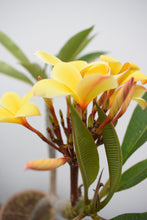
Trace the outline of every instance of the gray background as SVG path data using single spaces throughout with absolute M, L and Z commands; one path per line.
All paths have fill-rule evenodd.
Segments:
M 92 50 L 104 50 L 109 52 L 109 55 L 115 57 L 123 63 L 129 61 L 133 62 L 139 65 L 143 73 L 147 73 L 146 56 L 147 46 L 146 42 L 147 36 L 147 1 L 143 0 L 114 0 L 108 1 L 90 0 L 92 1 L 78 0 L 70 1 L 64 0 L 60 1 L 42 0 L 0 0 L 0 29 L 10 36 L 23 50 L 32 61 L 36 61 L 43 65 L 33 54 L 38 50 L 44 50 L 56 55 L 61 47 L 69 37 L 81 30 L 89 27 L 95 25 L 94 32 L 98 33 L 97 37 L 88 47 L 84 52 L 89 52 Z M 49 184 L 49 176 L 48 172 L 23 171 L 24 165 L 30 160 L 49 157 L 46 144 L 42 143 L 34 134 L 19 125 L 9 124 L 0 124 L 0 203 L 2 203 L 14 193 L 27 188 L 35 188 L 48 192 Z M 146 180 L 132 189 L 116 194 L 111 201 L 108 206 L 101 211 L 104 217 L 109 218 L 124 212 L 142 212 L 146 211 L 147 195 Z M 13 91 L 17 92 L 22 96 L 30 90 L 30 87 L 13 79 L 0 75 L 0 96 L 7 91 Z M 58 195 L 64 199 L 69 199 L 69 179 L 68 164 L 63 167 L 58 169 Z M 119 122 L 117 126 L 117 130 L 121 142 L 123 137 L 128 121 L 135 104 L 133 101 L 127 112 Z M 135 153 L 128 161 L 125 166 L 125 169 L 134 163 L 146 158 L 147 152 L 145 145 Z M 0 45 L 0 59 L 9 63 L 23 71 L 15 59 Z M 44 116 L 29 118 L 30 123 L 45 133 L 45 129 Z M 105 181 L 107 172 L 106 164 L 104 162 L 104 153 L 100 152 L 102 156 L 101 168 L 105 167 L 103 178 Z M 36 104 L 40 107 L 41 113 L 44 115 L 44 105 L 42 99 L 35 99 Z M 56 98 L 55 103 L 57 109 L 63 106 L 63 99 Z M 91 194 L 92 194 L 94 186 L 91 186 Z

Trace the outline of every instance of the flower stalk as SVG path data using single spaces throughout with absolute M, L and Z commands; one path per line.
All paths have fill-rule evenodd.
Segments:
M 41 132 L 34 128 L 29 124 L 25 118 L 24 119 L 23 126 L 35 133 L 38 137 L 39 135 L 39 139 L 40 138 L 45 142 L 56 150 L 62 153 L 62 150 L 59 148 L 45 137 Z

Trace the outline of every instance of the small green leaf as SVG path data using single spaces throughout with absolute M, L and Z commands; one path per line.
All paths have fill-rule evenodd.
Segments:
M 107 53 L 103 51 L 98 51 L 96 52 L 90 53 L 83 56 L 77 59 L 79 60 L 83 60 L 89 62 L 90 62 L 100 57 L 102 55 Z
M 38 76 L 41 76 L 42 80 L 43 79 L 47 78 L 45 73 L 43 69 L 37 64 L 35 63 L 25 62 L 21 62 L 20 64 L 29 71 L 34 78 L 34 79 L 38 80 Z
M 147 212 L 143 213 L 133 213 L 123 214 L 116 217 L 110 220 L 146 220 L 147 218 Z
M 22 73 L 15 69 L 11 66 L 8 64 L 4 62 L 0 61 L 0 72 L 6 75 L 22 81 L 31 85 L 33 85 L 33 82 L 27 77 Z
M 62 48 L 57 56 L 57 57 L 63 61 L 70 61 L 75 59 L 75 58 L 81 50 L 81 49 L 83 45 L 87 39 L 88 36 L 93 29 L 93 26 L 80 32 L 75 35 L 67 41 L 67 42 Z
M 137 106 L 134 111 L 131 118 L 125 134 L 122 145 L 122 149 L 123 163 L 125 163 L 128 158 L 141 146 L 147 141 L 147 108 L 144 110 L 141 109 L 140 106 Z M 147 92 L 143 97 L 147 102 Z
M 29 62 L 29 60 L 20 48 L 9 38 L 6 34 L 1 31 L 0 32 L 0 43 L 11 53 L 13 53 L 11 54 L 19 60 L 19 61 L 24 62 Z
M 74 138 L 76 153 L 78 161 L 82 176 L 83 180 L 84 187 L 85 193 L 85 201 L 89 200 L 88 199 L 88 187 L 93 183 L 96 178 L 98 174 L 99 168 L 99 160 L 97 148 L 93 139 L 93 138 L 88 130 L 83 123 L 78 114 L 72 105 L 70 104 L 71 113 L 72 119 L 73 130 L 74 134 Z
M 119 191 L 127 189 L 132 187 L 136 185 L 142 181 L 146 178 L 147 178 L 147 159 L 145 160 L 140 162 L 136 164 L 127 170 L 122 174 L 121 178 L 118 188 L 117 192 L 118 191 Z
M 115 130 L 113 125 L 111 124 L 113 123 L 110 123 L 106 126 L 105 126 L 102 132 L 105 149 L 106 153 L 109 171 L 109 175 L 110 183 L 109 192 L 107 196 L 101 203 L 101 208 L 103 208 L 109 201 L 115 192 L 119 183 L 121 175 L 122 165 L 122 159 L 121 150 L 119 142 L 118 137 Z M 106 116 L 104 112 L 97 106 L 98 113 L 99 117 L 101 123 L 105 120 Z

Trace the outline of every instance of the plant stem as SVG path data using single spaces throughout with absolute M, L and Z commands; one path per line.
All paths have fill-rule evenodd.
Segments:
M 55 149 L 62 153 L 62 151 L 54 144 L 45 137 L 41 132 L 34 128 L 27 122 L 26 118 L 24 118 L 24 121 L 23 126 L 27 128 L 33 132 L 37 134 L 37 136 L 38 136 L 45 142 Z
M 110 185 L 110 181 L 109 178 L 103 187 L 100 191 L 99 196 L 100 199 L 107 195 L 109 191 Z
M 73 219 L 74 220 L 80 220 L 84 218 L 85 216 L 85 215 L 82 211 L 78 216 Z
M 49 194 L 52 195 L 56 195 L 56 169 L 52 170 L 51 169 L 50 176 L 50 185 Z M 49 148 L 49 157 L 52 158 L 56 158 L 56 152 L 54 148 Z
M 77 201 L 78 201 L 78 165 L 76 163 L 72 163 L 71 165 L 70 163 L 70 176 L 71 180 L 70 178 L 71 184 L 71 199 L 70 197 L 71 201 L 71 205 L 74 206 L 75 206 Z

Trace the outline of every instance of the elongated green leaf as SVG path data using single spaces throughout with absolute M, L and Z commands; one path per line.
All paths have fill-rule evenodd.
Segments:
M 57 57 L 63 61 L 69 61 L 74 60 L 77 55 L 78 55 L 77 51 L 81 51 L 82 46 L 87 39 L 88 36 L 93 29 L 93 26 L 89 28 L 82 31 L 78 33 L 68 40 L 66 44 L 64 45 L 57 56 Z
M 99 168 L 99 159 L 98 155 L 97 148 L 93 139 L 90 133 L 83 123 L 78 114 L 72 105 L 70 104 L 71 113 L 72 117 L 72 121 L 74 136 L 74 138 L 76 153 L 78 161 L 82 176 L 83 180 L 84 187 L 85 193 L 85 197 L 86 201 L 88 198 L 88 194 L 87 196 L 88 190 L 88 188 L 93 182 L 96 178 L 98 174 Z
M 6 34 L 1 31 L 0 32 L 0 43 L 11 53 L 13 53 L 11 54 L 19 60 L 19 61 L 24 62 L 29 62 L 29 60 L 20 48 L 9 38 Z
M 83 60 L 89 62 L 90 62 L 100 57 L 102 55 L 107 53 L 103 51 L 98 51 L 96 52 L 90 53 L 83 56 L 77 59 L 79 60 Z
M 124 164 L 128 158 L 141 146 L 147 141 L 147 108 L 144 110 L 141 109 L 140 106 L 137 106 L 134 111 L 131 118 L 125 134 L 124 139 L 122 144 L 122 148 L 123 162 Z M 147 93 L 143 96 L 146 101 L 147 101 Z
M 131 213 L 120 215 L 110 220 L 146 220 L 147 218 L 147 212 L 145 213 Z
M 92 36 L 88 38 L 89 37 L 86 38 L 78 49 L 75 54 L 75 60 L 76 58 L 84 49 L 94 38 L 96 35 L 96 34 Z
M 118 137 L 115 130 L 113 125 L 110 123 L 106 126 L 105 126 L 102 132 L 105 149 L 106 153 L 109 171 L 110 186 L 108 195 L 107 196 L 102 202 L 101 204 L 101 208 L 103 208 L 109 201 L 115 192 L 119 183 L 121 175 L 122 165 L 122 159 L 120 146 L 119 142 Z M 105 120 L 106 116 L 101 109 L 97 106 L 98 113 L 99 117 L 101 123 Z
M 47 78 L 45 72 L 44 71 L 38 64 L 34 63 L 24 62 L 26 63 L 22 62 L 20 64 L 29 71 L 34 78 L 34 79 L 38 80 L 38 76 L 41 76 L 42 80 L 43 79 Z
M 27 77 L 22 73 L 15 69 L 11 66 L 8 64 L 4 62 L 0 61 L 0 73 L 2 73 L 6 75 L 22 81 L 31 85 L 33 85 L 33 82 Z
M 122 174 L 121 178 L 118 188 L 117 192 L 118 191 L 119 191 L 127 189 L 132 187 L 144 180 L 146 177 L 147 179 L 147 159 L 145 160 L 140 162 L 136 164 L 127 170 Z

